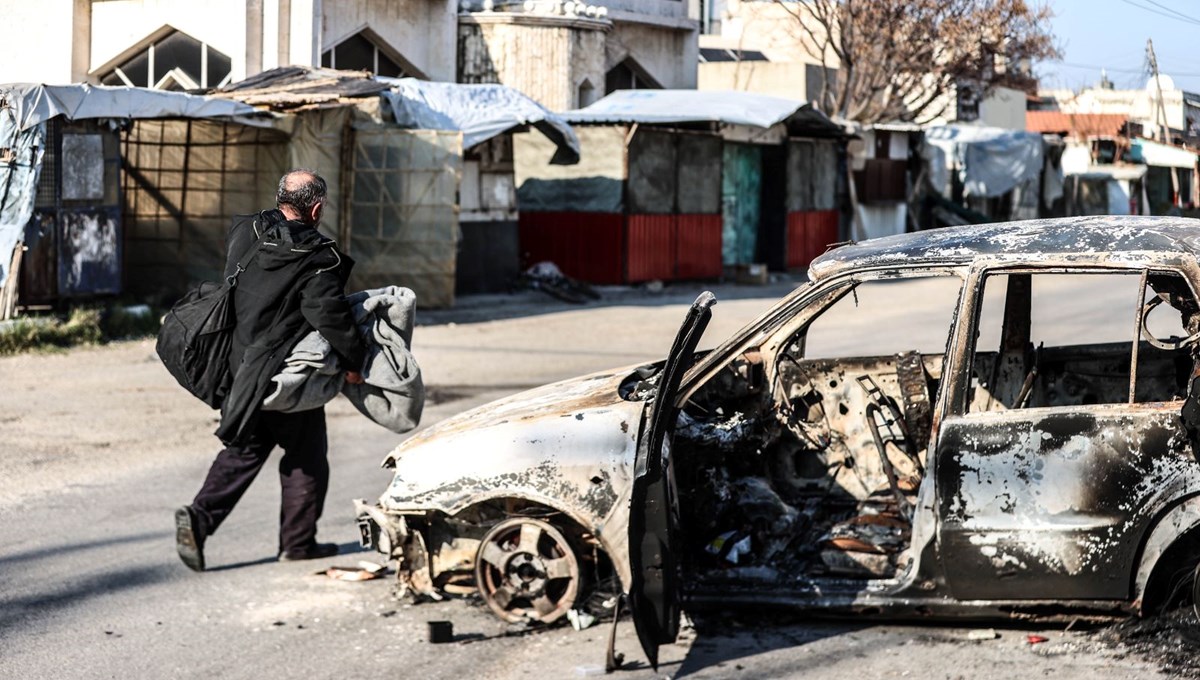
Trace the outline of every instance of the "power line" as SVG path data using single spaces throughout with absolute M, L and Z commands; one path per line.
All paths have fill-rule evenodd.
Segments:
M 1197 19 L 1176 10 L 1155 0 L 1143 0 L 1146 2 L 1166 10 L 1179 18 L 1190 21 L 1197 22 Z
M 1098 70 L 1104 70 L 1115 73 L 1121 73 L 1141 75 L 1148 74 L 1149 70 L 1145 67 L 1138 69 L 1114 67 L 1102 65 L 1077 63 L 1058 60 L 1047 60 L 1047 63 L 1055 63 L 1070 67 L 1091 69 Z M 1167 75 L 1182 77 L 1200 77 L 1200 72 L 1178 72 L 1168 71 Z
M 1130 0 L 1121 0 L 1126 4 L 1162 16 L 1178 21 L 1182 21 L 1200 26 L 1200 20 L 1184 15 L 1177 13 L 1170 13 L 1161 11 L 1154 8 L 1138 4 Z

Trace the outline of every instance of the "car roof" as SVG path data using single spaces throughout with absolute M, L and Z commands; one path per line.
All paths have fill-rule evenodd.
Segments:
M 980 256 L 1012 257 L 1016 259 L 1052 261 L 1062 256 L 1099 255 L 1113 253 L 1160 253 L 1167 259 L 1185 252 L 1194 256 L 1200 252 L 1200 219 L 1158 216 L 1084 216 L 949 227 L 885 237 L 837 247 L 816 258 L 810 266 L 809 277 L 815 281 L 847 270 L 868 267 L 900 267 L 944 263 L 968 263 Z

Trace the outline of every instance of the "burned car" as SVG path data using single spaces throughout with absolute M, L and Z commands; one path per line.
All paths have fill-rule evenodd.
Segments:
M 1043 617 L 1133 614 L 1200 596 L 1200 465 L 1180 415 L 1200 354 L 1200 221 L 1176 218 L 1091 217 L 971 226 L 902 235 L 836 247 L 812 263 L 809 281 L 712 352 L 695 351 L 715 301 L 707 292 L 692 305 L 666 362 L 549 385 L 464 413 L 422 431 L 386 456 L 395 479 L 377 503 L 357 502 L 364 543 L 397 560 L 405 586 L 428 595 L 474 587 L 502 619 L 552 621 L 589 602 L 612 605 L 611 592 L 626 591 L 640 639 L 653 660 L 659 643 L 674 640 L 680 607 L 774 606 L 893 617 Z

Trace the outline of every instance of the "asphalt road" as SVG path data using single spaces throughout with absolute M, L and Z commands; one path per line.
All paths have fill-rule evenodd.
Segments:
M 391 478 L 378 462 L 401 439 L 364 419 L 342 399 L 328 407 L 333 475 L 320 538 L 338 542 L 347 554 L 315 563 L 275 562 L 279 486 L 267 469 L 207 548 L 210 571 L 198 575 L 181 566 L 173 550 L 172 511 L 194 494 L 217 448 L 214 415 L 176 386 L 156 360 L 150 340 L 56 353 L 0 358 L 0 555 L 0 678 L 220 678 L 585 677 L 602 669 L 607 626 L 517 632 L 501 624 L 472 599 L 410 606 L 394 597 L 392 579 L 352 583 L 332 581 L 317 571 L 377 556 L 358 551 L 350 498 L 377 498 Z M 658 677 L 969 678 L 1055 677 L 1085 679 L 1160 677 L 1152 662 L 1097 644 L 1089 633 L 999 628 L 995 639 L 968 640 L 969 628 L 716 617 L 709 615 L 677 643 L 664 647 L 658 674 L 644 665 L 630 623 L 620 623 L 617 647 L 631 662 L 616 678 Z M 670 290 L 664 295 L 613 292 L 604 304 L 574 309 L 533 296 L 476 298 L 449 312 L 422 313 L 414 344 L 434 401 L 425 411 L 426 424 L 492 399 L 557 378 L 662 357 L 693 291 Z M 790 284 L 763 288 L 722 288 L 709 338 L 722 338 L 767 308 Z M 425 642 L 429 620 L 452 620 L 457 641 L 443 646 Z M 1050 638 L 1037 646 L 1025 642 L 1031 632 Z

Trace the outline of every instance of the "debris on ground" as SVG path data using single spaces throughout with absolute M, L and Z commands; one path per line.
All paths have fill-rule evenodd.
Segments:
M 593 625 L 597 620 L 595 616 L 585 610 L 577 609 L 570 609 L 566 615 L 572 626 L 577 631 L 581 631 Z
M 1026 642 L 1031 645 L 1047 642 L 1050 639 L 1042 635 L 1032 634 L 1027 634 L 1026 637 Z
M 1103 645 L 1122 655 L 1135 655 L 1159 666 L 1163 673 L 1176 678 L 1200 678 L 1200 655 L 1196 654 L 1200 647 L 1200 622 L 1190 605 L 1155 617 L 1127 620 L 1093 633 L 1094 639 Z
M 368 561 L 359 561 L 356 566 L 333 566 L 315 573 L 322 574 L 334 580 L 354 582 L 372 580 L 379 578 L 386 572 L 386 566 Z
M 449 621 L 440 620 L 442 621 L 428 621 L 428 642 L 435 644 L 440 644 L 452 642 L 454 637 L 453 628 L 453 623 Z
M 519 276 L 516 283 L 517 288 L 542 291 L 560 300 L 574 304 L 582 304 L 590 300 L 599 300 L 600 296 L 589 284 L 566 276 L 553 262 L 543 261 L 533 265 Z
M 985 629 L 975 629 L 968 632 L 967 637 L 968 640 L 979 641 L 998 639 L 999 635 L 995 629 L 991 628 Z

